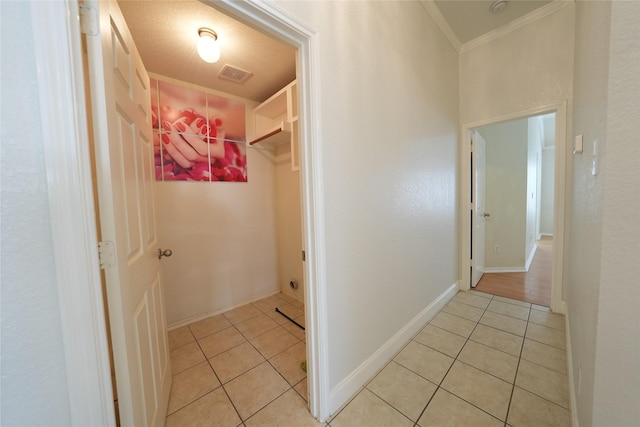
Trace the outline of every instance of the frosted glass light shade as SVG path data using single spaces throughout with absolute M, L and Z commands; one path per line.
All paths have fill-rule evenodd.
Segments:
M 218 61 L 221 55 L 218 43 L 217 42 L 217 34 L 213 30 L 201 28 L 198 31 L 200 37 L 198 41 L 197 48 L 198 53 L 201 58 L 206 62 L 210 63 L 214 63 Z

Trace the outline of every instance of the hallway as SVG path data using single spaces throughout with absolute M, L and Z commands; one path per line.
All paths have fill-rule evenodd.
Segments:
M 324 424 L 316 422 L 308 413 L 306 399 L 306 375 L 299 367 L 305 356 L 304 332 L 273 311 L 274 304 L 280 304 L 283 311 L 289 310 L 299 323 L 303 319 L 301 303 L 279 294 L 170 332 L 172 366 L 174 377 L 166 426 L 329 426 L 333 427 L 398 426 L 570 426 L 570 420 L 565 343 L 565 321 L 562 315 L 552 313 L 545 307 L 475 291 L 459 293 L 349 402 Z
M 478 284 L 474 289 L 478 291 L 513 299 L 549 307 L 551 302 L 552 265 L 553 237 L 543 237 L 536 242 L 537 248 L 535 255 L 528 272 L 516 273 L 484 273 Z

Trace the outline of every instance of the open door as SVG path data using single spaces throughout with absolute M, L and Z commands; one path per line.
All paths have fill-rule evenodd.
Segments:
M 84 22 L 87 33 L 87 46 L 94 141 L 96 152 L 98 195 L 102 237 L 101 250 L 101 263 L 105 270 L 109 316 L 112 337 L 120 422 L 126 426 L 159 426 L 164 425 L 171 383 L 168 341 L 155 219 L 153 145 L 151 121 L 149 78 L 116 2 L 91 0 L 84 3 L 85 10 L 90 18 Z
M 485 187 L 486 165 L 486 143 L 483 137 L 475 130 L 471 131 L 472 145 L 472 166 L 471 175 L 473 178 L 473 205 L 471 238 L 472 240 L 472 262 L 471 287 L 476 287 L 483 274 L 485 255 L 485 220 L 491 215 L 485 211 Z

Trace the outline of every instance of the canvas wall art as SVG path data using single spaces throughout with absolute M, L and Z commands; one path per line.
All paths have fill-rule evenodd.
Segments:
M 247 182 L 246 144 L 245 106 L 243 102 L 177 84 L 151 78 L 151 87 L 156 177 L 157 181 L 214 181 Z

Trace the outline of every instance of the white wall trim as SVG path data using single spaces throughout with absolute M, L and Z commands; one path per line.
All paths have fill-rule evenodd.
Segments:
M 460 290 L 470 290 L 470 240 L 471 234 L 470 225 L 471 221 L 470 214 L 470 151 L 469 136 L 471 131 L 478 127 L 510 120 L 554 112 L 556 113 L 556 143 L 554 193 L 554 235 L 552 260 L 553 264 L 551 306 L 552 311 L 562 313 L 566 312 L 566 304 L 562 301 L 563 289 L 565 206 L 568 202 L 565 198 L 566 187 L 567 113 L 567 101 L 536 107 L 495 117 L 467 123 L 461 126 L 459 163 L 460 173 Z
M 458 283 L 456 282 L 450 286 L 430 304 L 418 314 L 358 367 L 333 388 L 331 392 L 331 414 L 335 413 L 354 395 L 360 390 L 362 386 L 390 361 L 408 342 L 412 338 L 453 298 L 458 291 Z
M 523 267 L 484 267 L 482 270 L 483 273 L 520 273 L 528 271 Z
M 299 102 L 301 198 L 304 247 L 306 252 L 305 273 L 305 303 L 309 408 L 312 415 L 322 422 L 329 418 L 329 383 L 326 278 L 325 254 L 326 250 L 324 220 L 324 198 L 322 168 L 322 151 L 319 112 L 320 101 L 319 42 L 316 32 L 275 4 L 258 0 L 247 0 L 243 1 L 225 0 L 221 1 L 203 0 L 233 17 L 263 31 L 276 38 L 297 48 L 297 75 Z
M 485 44 L 502 37 L 518 29 L 533 23 L 545 17 L 557 12 L 570 5 L 574 4 L 574 0 L 555 0 L 507 24 L 467 42 L 463 44 L 458 51 L 461 53 L 467 52 L 477 47 Z
M 427 10 L 430 15 L 455 50 L 456 52 L 460 53 L 462 45 L 447 21 L 442 14 L 440 10 L 433 0 L 420 0 L 423 5 Z
M 77 1 L 68 0 L 63 2 L 35 2 L 30 6 L 38 76 L 42 130 L 47 137 L 43 140 L 49 199 L 49 205 L 60 312 L 66 368 L 66 376 L 70 407 L 71 425 L 115 425 L 115 421 L 105 317 L 97 251 L 96 222 L 89 151 L 87 113 L 85 106 L 84 76 Z
M 483 267 L 482 270 L 483 273 L 513 273 L 528 272 L 529 269 L 534 257 L 537 250 L 537 245 L 534 244 L 534 246 L 527 259 L 524 266 L 518 267 Z
M 556 147 L 554 159 L 554 209 L 553 228 L 554 232 L 552 262 L 553 261 L 551 307 L 552 311 L 560 313 L 566 313 L 566 304 L 563 300 L 563 292 L 565 241 L 565 208 L 570 202 L 565 195 L 567 184 L 567 131 L 568 127 L 567 122 L 567 103 L 566 101 L 556 107 Z
M 534 242 L 533 248 L 528 257 L 525 264 L 525 271 L 527 271 L 528 273 L 531 264 L 534 258 L 537 251 L 538 246 Z
M 577 405 L 575 384 L 573 372 L 573 364 L 571 343 L 570 326 L 569 314 L 567 310 L 565 310 L 565 325 L 566 351 L 567 373 L 569 385 L 569 392 L 571 420 L 571 427 L 579 427 L 579 422 L 577 412 Z
M 168 330 L 171 331 L 188 325 L 192 323 L 222 314 L 228 312 L 245 305 L 267 298 L 271 296 L 280 294 L 282 292 L 278 290 L 256 298 L 234 305 L 230 307 L 207 313 L 191 317 L 187 319 L 168 325 Z

